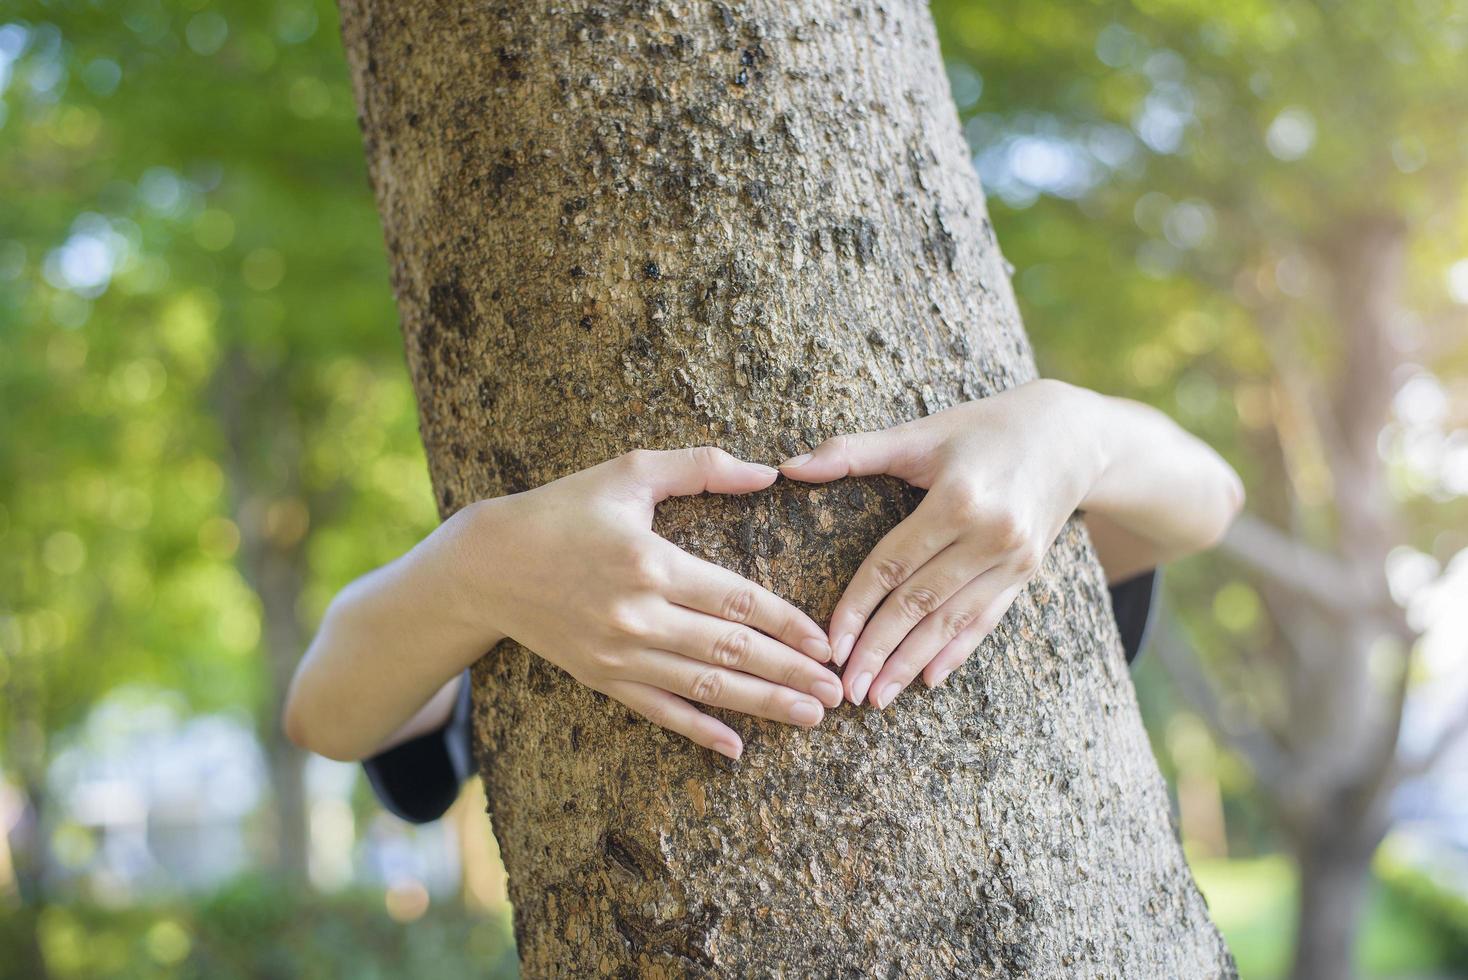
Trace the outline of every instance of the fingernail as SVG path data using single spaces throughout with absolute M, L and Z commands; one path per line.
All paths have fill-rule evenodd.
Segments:
M 821 720 L 823 713 L 821 706 L 815 701 L 802 699 L 795 702 L 789 710 L 789 717 L 797 724 L 810 726 L 816 724 Z
M 853 682 L 851 692 L 852 703 L 857 706 L 863 702 L 873 679 L 873 675 L 869 672 L 862 672 L 857 676 Z
M 747 465 L 754 469 L 758 470 L 762 475 L 773 478 L 779 476 L 779 471 L 775 468 L 764 464 L 754 463 L 748 463 Z
M 815 684 L 812 693 L 828 707 L 834 707 L 840 704 L 842 693 L 839 683 L 833 678 L 829 680 L 820 680 Z
M 739 759 L 742 752 L 742 747 L 739 743 L 728 740 L 722 740 L 715 742 L 714 747 L 716 751 L 725 756 L 735 760 Z
M 786 460 L 780 464 L 780 468 L 791 468 L 800 467 L 812 459 L 812 453 L 804 453 Z
M 818 661 L 824 663 L 831 659 L 831 649 L 829 643 L 823 638 L 809 638 L 801 643 L 801 650 Z
M 854 634 L 843 634 L 837 642 L 834 652 L 833 660 L 836 665 L 840 666 L 844 665 L 850 653 L 855 640 Z
M 951 669 L 942 671 L 934 677 L 930 685 L 930 689 L 935 689 L 942 685 L 951 673 Z
M 877 706 L 881 709 L 885 709 L 902 689 L 902 684 L 894 682 L 888 684 L 879 695 L 877 699 Z

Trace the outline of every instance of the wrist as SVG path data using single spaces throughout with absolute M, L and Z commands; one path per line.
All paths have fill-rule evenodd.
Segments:
M 443 593 L 448 601 L 451 619 L 468 635 L 472 636 L 481 651 L 486 651 L 507 637 L 500 621 L 498 597 L 504 593 L 503 562 L 498 560 L 500 545 L 504 538 L 502 501 L 496 499 L 485 499 L 466 505 L 445 521 L 440 530 L 446 537 L 443 553 Z
M 1092 390 L 1057 380 L 1045 380 L 1050 389 L 1051 404 L 1058 406 L 1060 422 L 1066 438 L 1062 444 L 1068 446 L 1068 454 L 1077 477 L 1076 492 L 1076 508 L 1087 509 L 1095 504 L 1094 493 L 1114 464 L 1118 453 L 1117 429 L 1113 419 L 1113 409 L 1110 399 Z

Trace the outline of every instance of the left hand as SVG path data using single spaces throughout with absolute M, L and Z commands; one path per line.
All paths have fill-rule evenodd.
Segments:
M 996 626 L 1105 467 L 1104 455 L 1088 424 L 1088 392 L 1056 381 L 1041 380 L 881 431 L 833 437 L 809 453 L 786 461 L 780 468 L 791 479 L 820 484 L 848 476 L 893 475 L 929 492 L 912 514 L 887 534 L 864 560 L 833 611 L 829 632 L 837 664 L 847 663 L 842 682 L 849 700 L 885 708 L 921 672 L 930 688 L 940 684 Z

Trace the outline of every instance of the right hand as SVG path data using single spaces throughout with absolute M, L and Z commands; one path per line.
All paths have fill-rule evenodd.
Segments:
M 692 701 L 806 727 L 819 723 L 826 708 L 841 703 L 841 685 L 825 664 L 832 656 L 824 630 L 793 605 L 731 571 L 691 556 L 651 530 L 655 504 L 669 497 L 705 493 L 745 493 L 768 487 L 779 474 L 772 468 L 741 461 L 716 448 L 701 447 L 669 451 L 637 450 L 533 490 L 470 505 L 474 554 L 466 557 L 489 582 L 479 593 L 493 628 L 649 720 L 733 759 L 742 754 L 742 741 L 730 727 L 693 707 Z

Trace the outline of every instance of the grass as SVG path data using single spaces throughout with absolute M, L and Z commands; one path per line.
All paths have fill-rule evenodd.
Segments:
M 1193 860 L 1193 871 L 1218 925 L 1234 953 L 1242 980 L 1274 980 L 1287 976 L 1292 949 L 1297 881 L 1292 863 L 1282 854 L 1243 860 Z M 1454 962 L 1448 941 L 1390 889 L 1373 880 L 1361 931 L 1357 938 L 1357 957 L 1362 976 L 1373 978 L 1463 977 L 1464 964 Z

